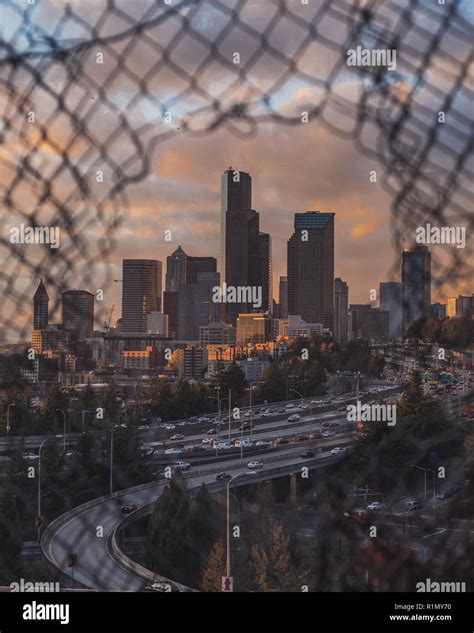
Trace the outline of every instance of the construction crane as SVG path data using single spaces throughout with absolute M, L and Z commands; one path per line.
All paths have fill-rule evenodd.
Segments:
M 104 321 L 104 329 L 109 330 L 110 330 L 110 326 L 112 318 L 113 312 L 114 312 L 115 304 L 113 304 L 110 312 L 108 321 L 106 324 Z

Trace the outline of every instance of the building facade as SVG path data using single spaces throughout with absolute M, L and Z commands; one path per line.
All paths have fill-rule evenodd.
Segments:
M 152 312 L 161 312 L 162 276 L 162 263 L 157 260 L 133 259 L 123 260 L 122 316 L 122 322 L 121 331 L 126 332 L 147 332 L 147 317 Z
M 417 245 L 411 249 L 407 250 L 402 253 L 402 269 L 401 276 L 403 287 L 403 335 L 405 335 L 410 324 L 415 320 L 423 316 L 429 316 L 431 307 L 431 255 L 427 247 L 423 245 Z
M 390 339 L 399 340 L 402 338 L 403 314 L 403 285 L 399 282 L 381 282 L 379 287 L 380 305 L 380 309 L 389 313 L 389 322 L 388 335 Z
M 334 284 L 335 299 L 334 308 L 334 337 L 339 342 L 345 342 L 348 338 L 348 303 L 349 293 L 348 284 L 340 278 L 336 278 Z

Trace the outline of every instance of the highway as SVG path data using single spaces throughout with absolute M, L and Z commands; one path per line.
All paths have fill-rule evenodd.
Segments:
M 119 508 L 126 503 L 135 503 L 139 509 L 145 507 L 146 513 L 151 512 L 155 501 L 162 491 L 164 486 L 163 480 L 120 492 L 88 502 L 57 518 L 44 532 L 41 542 L 42 551 L 48 561 L 60 571 L 72 577 L 72 570 L 67 567 L 68 554 L 76 553 L 78 557 L 77 565 L 74 569 L 74 581 L 88 588 L 134 591 L 143 589 L 146 583 L 152 580 L 126 569 L 123 562 L 124 555 L 118 557 L 111 552 L 111 537 L 125 519 Z M 238 486 L 283 475 L 297 470 L 305 465 L 310 469 L 333 463 L 341 458 L 331 455 L 330 448 L 335 445 L 347 445 L 352 438 L 341 438 L 337 442 L 333 438 L 319 442 L 323 450 L 310 460 L 300 457 L 301 446 L 288 449 L 265 460 L 264 467 L 251 476 L 244 475 L 233 482 L 231 486 Z M 198 488 L 203 482 L 215 489 L 223 488 L 226 482 L 216 482 L 216 465 L 195 473 L 190 472 L 186 477 L 188 489 Z M 233 475 L 243 474 L 249 469 L 245 466 L 241 467 L 240 459 L 226 463 L 225 470 Z M 97 531 L 100 526 L 103 530 L 103 536 L 97 536 Z M 164 579 L 156 577 L 156 581 Z M 131 514 L 127 521 L 133 518 Z

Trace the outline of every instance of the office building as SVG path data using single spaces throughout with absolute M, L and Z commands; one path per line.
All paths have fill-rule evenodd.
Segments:
M 431 305 L 431 316 L 437 318 L 441 320 L 445 319 L 447 315 L 447 308 L 446 304 L 436 303 Z
M 177 291 L 179 284 L 185 283 L 186 277 L 187 255 L 179 244 L 177 249 L 172 254 L 167 257 L 167 266 L 165 288 L 166 291 Z
M 192 284 L 181 284 L 178 289 L 177 314 L 177 339 L 185 341 L 198 341 L 200 334 L 200 327 L 219 320 L 220 308 L 220 304 L 213 301 L 213 288 L 220 286 L 220 278 L 219 273 L 214 272 L 212 273 L 197 273 L 197 282 Z
M 147 317 L 147 332 L 149 333 L 156 334 L 168 337 L 169 328 L 168 325 L 169 318 L 167 314 L 165 314 L 158 312 L 151 312 Z
M 63 329 L 72 333 L 79 341 L 92 338 L 93 334 L 94 312 L 94 295 L 89 292 L 81 290 L 70 290 L 61 293 L 62 325 Z
M 271 323 L 271 318 L 269 314 L 257 313 L 252 313 L 248 314 L 239 314 L 237 318 L 237 326 L 236 345 L 243 345 L 249 343 L 255 344 L 260 343 L 265 343 L 270 339 L 272 330 Z
M 168 317 L 168 330 L 170 338 L 177 338 L 178 312 L 178 290 L 174 291 L 165 291 L 163 294 L 163 311 Z
M 355 340 L 362 337 L 362 316 L 361 316 L 363 312 L 372 310 L 371 304 L 350 304 L 349 308 L 350 320 L 351 327 L 349 331 L 350 335 L 350 340 Z
M 348 284 L 340 278 L 336 278 L 334 284 L 335 299 L 334 302 L 334 337 L 339 342 L 345 342 L 348 338 L 348 301 L 349 295 Z
M 466 318 L 470 319 L 474 318 L 474 294 L 471 296 L 466 296 L 460 295 L 455 298 L 449 299 L 447 305 L 447 315 L 451 318 Z
M 123 263 L 122 315 L 122 324 L 121 331 L 126 332 L 147 332 L 147 317 L 152 312 L 161 312 L 162 274 L 162 263 L 157 260 L 133 259 L 125 259 Z
M 279 281 L 279 318 L 286 319 L 288 315 L 287 288 L 287 276 L 280 276 Z
M 399 282 L 381 282 L 379 287 L 380 309 L 389 313 L 389 322 L 388 335 L 389 339 L 398 340 L 402 339 L 403 311 L 403 285 Z
M 303 213 L 296 213 L 294 220 L 294 232 L 288 241 L 287 262 L 287 281 L 288 313 L 294 315 L 300 315 L 303 320 L 309 323 L 320 323 L 333 332 L 334 321 L 334 213 L 324 213 L 312 211 Z
M 411 323 L 422 316 L 429 316 L 431 307 L 431 255 L 427 247 L 423 245 L 417 245 L 411 249 L 405 250 L 402 254 L 402 265 L 401 278 L 403 285 L 403 334 L 405 335 Z
M 186 262 L 186 267 L 185 284 L 194 284 L 198 282 L 198 275 L 204 273 L 216 273 L 217 269 L 217 260 L 213 257 L 200 257 L 188 256 Z
M 371 309 L 360 312 L 360 326 L 361 338 L 376 342 L 386 342 L 389 337 L 389 312 L 378 309 Z
M 48 323 L 48 312 L 49 298 L 42 279 L 41 279 L 33 298 L 33 330 L 41 330 L 47 327 Z
M 235 345 L 236 339 L 236 328 L 224 322 L 213 322 L 204 326 L 200 326 L 200 331 L 199 340 L 201 346 L 206 347 L 209 345 Z
M 205 376 L 208 362 L 206 350 L 200 347 L 194 346 L 189 346 L 184 349 L 178 349 L 178 361 L 179 377 L 188 380 L 202 380 Z
M 283 337 L 294 338 L 300 336 L 309 337 L 314 334 L 321 335 L 330 335 L 331 331 L 323 326 L 322 324 L 308 323 L 301 319 L 300 315 L 288 315 L 287 319 L 282 319 L 278 320 L 278 326 L 277 335 Z

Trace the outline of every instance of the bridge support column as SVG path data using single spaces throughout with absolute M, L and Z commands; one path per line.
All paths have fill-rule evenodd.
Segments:
M 290 502 L 291 504 L 296 506 L 297 504 L 297 487 L 296 474 L 291 472 L 290 477 Z

